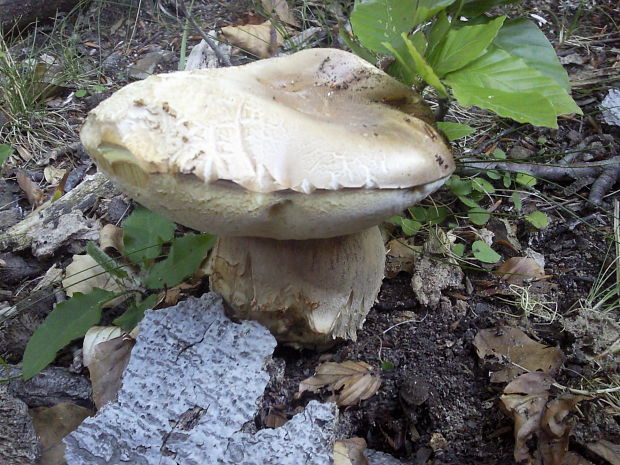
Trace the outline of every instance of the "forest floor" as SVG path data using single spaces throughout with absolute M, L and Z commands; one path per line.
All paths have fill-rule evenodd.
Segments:
M 620 464 L 620 380 L 618 357 L 620 322 L 618 239 L 620 225 L 614 220 L 613 205 L 619 198 L 617 190 L 608 192 L 599 206 L 587 201 L 592 180 L 552 183 L 541 180 L 532 190 L 520 189 L 521 212 L 510 202 L 516 187 L 499 188 L 485 200 L 485 206 L 494 208 L 493 220 L 480 227 L 468 222 L 457 201 L 445 190 L 434 195 L 432 201 L 451 210 L 453 219 L 439 226 L 424 226 L 416 236 L 405 236 L 399 228 L 385 225 L 390 237 L 417 250 L 434 237 L 452 237 L 467 246 L 480 238 L 501 255 L 500 264 L 515 256 L 533 258 L 525 272 L 540 279 L 507 279 L 470 255 L 456 261 L 463 273 L 455 286 L 430 274 L 454 259 L 440 254 L 412 257 L 392 240 L 388 243 L 388 272 L 377 301 L 356 341 L 343 343 L 323 354 L 278 347 L 273 357 L 285 364 L 284 381 L 268 386 L 257 422 L 261 428 L 269 415 L 289 418 L 312 397 L 295 398 L 300 382 L 311 375 L 321 362 L 363 361 L 380 370 L 382 385 L 375 395 L 341 411 L 348 436 L 365 438 L 369 448 L 386 452 L 410 464 L 452 465 L 514 463 L 515 436 L 513 418 L 499 407 L 506 382 L 492 382 L 489 375 L 500 370 L 506 360 L 480 342 L 481 331 L 492 328 L 500 339 L 517 327 L 536 342 L 558 349 L 563 363 L 551 373 L 555 382 L 546 394 L 549 400 L 587 395 L 564 410 L 569 449 L 582 458 L 570 463 Z M 15 118 L 15 103 L 0 102 L 0 141 L 16 149 L 4 165 L 0 179 L 0 234 L 21 221 L 55 190 L 66 173 L 65 193 L 97 169 L 77 143 L 79 129 L 88 111 L 121 86 L 150 74 L 177 70 L 181 52 L 183 24 L 146 1 L 137 8 L 114 2 L 99 2 L 52 24 L 42 23 L 36 36 L 6 38 L 0 52 L 14 56 L 16 63 L 35 59 L 43 82 L 49 73 L 65 73 L 63 85 L 49 81 L 44 100 L 30 117 Z M 618 155 L 620 128 L 603 122 L 599 104 L 620 80 L 620 34 L 611 19 L 620 20 L 618 7 L 611 2 L 527 2 L 511 11 L 538 19 L 568 71 L 573 87 L 573 96 L 585 115 L 560 118 L 559 129 L 543 129 L 502 120 L 481 111 L 452 108 L 447 119 L 472 125 L 477 131 L 454 144 L 456 157 L 502 152 L 514 161 L 560 160 L 567 152 L 583 152 L 586 161 L 602 161 Z M 42 298 L 27 299 L 51 270 L 64 270 L 104 223 L 120 224 L 132 208 L 132 200 L 113 190 L 109 198 L 100 198 L 84 211 L 89 223 L 50 252 L 0 250 L 0 312 L 21 302 L 21 312 L 0 321 L 0 356 L 8 364 L 19 364 L 29 337 L 58 300 L 59 285 Z M 250 1 L 195 2 L 194 14 L 205 30 L 260 21 L 260 11 Z M 338 46 L 335 18 L 343 11 L 305 1 L 294 10 L 303 29 L 322 27 L 316 46 Z M 88 371 L 74 362 L 78 343 L 62 351 L 54 365 L 88 380 Z M 542 433 L 536 431 L 519 445 L 537 454 L 546 443 Z M 536 210 L 546 213 L 550 224 L 539 229 L 526 220 L 525 215 Z M 188 49 L 201 41 L 198 32 L 189 32 Z M 0 61 L 0 83 L 6 75 L 7 59 Z M 51 397 L 29 407 L 49 406 L 57 400 Z M 206 291 L 207 281 L 185 293 Z M 237 55 L 233 62 L 251 61 L 249 56 Z M 412 287 L 412 276 L 422 282 L 422 289 Z M 112 310 L 105 321 L 120 313 Z M 538 355 L 526 353 L 523 360 Z

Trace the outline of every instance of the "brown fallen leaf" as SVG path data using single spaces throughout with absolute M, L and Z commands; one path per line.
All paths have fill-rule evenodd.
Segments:
M 509 382 L 517 376 L 528 371 L 541 371 L 548 374 L 553 374 L 561 366 L 563 359 L 563 354 L 561 350 L 541 344 L 532 340 L 524 333 L 518 329 L 506 326 L 494 328 L 484 329 L 478 332 L 474 340 L 478 357 L 485 362 L 492 362 L 493 366 L 503 367 L 492 373 L 490 379 L 493 383 Z
M 116 327 L 94 327 L 86 334 L 84 348 L 84 365 L 88 367 L 93 388 L 93 400 L 98 410 L 107 403 L 115 401 L 122 382 L 122 376 L 130 358 L 131 352 L 136 340 L 127 333 L 114 337 L 118 333 Z M 97 339 L 101 342 L 94 343 Z
M 41 455 L 37 465 L 61 465 L 66 463 L 64 458 L 65 450 L 65 446 L 62 440 L 66 435 L 73 431 L 82 423 L 84 419 L 95 413 L 90 410 L 74 404 L 68 403 L 61 403 L 51 407 L 39 407 L 30 410 L 35 430 L 40 439 L 41 451 Z
M 123 235 L 123 229 L 112 224 L 106 224 L 100 231 L 99 243 L 100 247 L 104 252 L 109 253 L 112 251 L 120 252 L 121 254 L 124 250 Z
M 508 282 L 512 284 L 523 285 L 526 281 L 534 279 L 542 279 L 545 275 L 544 271 L 540 266 L 533 258 L 527 257 L 512 257 L 504 262 L 496 269 L 496 273 L 498 274 Z
M 574 395 L 569 393 L 561 396 L 548 403 L 542 422 L 543 429 L 550 435 L 559 438 L 563 436 L 568 436 L 572 426 L 564 422 L 568 415 L 581 400 L 590 400 L 592 397 L 581 395 Z
M 317 369 L 314 376 L 303 380 L 300 384 L 297 396 L 298 398 L 304 391 L 316 392 L 323 388 L 326 388 L 335 393 L 334 399 L 339 406 L 353 405 L 374 395 L 378 390 L 381 384 L 381 380 L 375 369 L 368 364 L 362 361 L 346 361 L 341 363 L 327 362 L 320 365 Z
M 95 287 L 114 292 L 120 292 L 122 289 L 115 279 L 102 268 L 91 256 L 87 255 L 74 255 L 71 262 L 66 268 L 65 273 L 65 277 L 62 281 L 66 294 L 70 297 L 79 292 L 86 294 L 92 291 Z M 121 296 L 105 304 L 106 307 L 111 307 L 116 305 L 126 297 Z
M 416 254 L 420 252 L 421 247 L 410 245 L 407 240 L 393 239 L 386 244 L 386 248 L 387 252 L 386 257 L 386 266 L 385 273 L 388 278 L 394 277 L 401 271 L 411 273 L 413 269 Z
M 274 55 L 276 51 L 284 42 L 284 38 L 281 32 L 275 29 L 270 21 L 265 21 L 264 23 L 256 25 L 249 24 L 242 26 L 227 26 L 222 28 L 221 32 L 225 39 L 231 44 L 245 51 L 253 54 L 261 58 L 268 58 Z
M 279 19 L 284 22 L 290 25 L 295 27 L 299 27 L 299 23 L 290 9 L 288 4 L 286 0 L 260 0 L 265 10 L 265 12 L 271 15 L 275 15 Z
M 31 206 L 35 208 L 41 205 L 45 200 L 45 193 L 40 189 L 36 183 L 32 181 L 28 175 L 23 171 L 18 171 L 16 174 L 16 179 L 19 186 L 25 194 L 27 199 Z
M 334 458 L 333 465 L 368 465 L 368 460 L 364 454 L 367 446 L 366 441 L 362 438 L 350 438 L 334 442 Z
M 45 180 L 51 185 L 58 185 L 68 171 L 65 169 L 57 168 L 50 165 L 44 168 L 44 172 L 43 172 Z
M 283 426 L 288 420 L 284 412 L 279 408 L 275 407 L 271 407 L 265 417 L 264 422 L 265 427 L 274 429 Z
M 608 461 L 612 465 L 620 465 L 620 445 L 611 442 L 606 440 L 601 440 L 591 443 L 587 443 L 586 446 L 589 450 Z
M 512 417 L 514 424 L 514 457 L 516 462 L 527 461 L 524 463 L 531 463 L 532 457 L 527 441 L 539 433 L 540 429 L 540 424 L 549 395 L 549 389 L 554 380 L 546 374 L 538 372 L 533 372 L 521 375 L 508 384 L 504 390 L 504 394 L 500 397 L 501 405 L 508 415 Z

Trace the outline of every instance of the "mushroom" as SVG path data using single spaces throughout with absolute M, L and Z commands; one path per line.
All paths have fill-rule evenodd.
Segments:
M 124 87 L 91 111 L 81 132 L 82 142 L 101 170 L 114 179 L 121 189 L 140 203 L 184 225 L 220 236 L 211 256 L 211 288 L 222 295 L 237 317 L 255 319 L 266 325 L 280 341 L 294 345 L 319 348 L 332 344 L 335 338 L 355 338 L 377 296 L 384 273 L 385 251 L 378 224 L 438 189 L 454 170 L 452 154 L 431 122 L 433 117 L 419 95 L 357 56 L 337 49 L 313 49 L 236 67 L 187 71 L 156 75 Z

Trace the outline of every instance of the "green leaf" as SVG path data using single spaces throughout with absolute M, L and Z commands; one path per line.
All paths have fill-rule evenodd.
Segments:
M 439 77 L 443 77 L 450 72 L 460 69 L 480 57 L 495 38 L 505 19 L 505 16 L 501 16 L 485 24 L 466 26 L 456 29 L 451 29 L 441 43 L 428 58 L 431 65 Z
M 446 11 L 441 11 L 438 15 L 428 34 L 428 44 L 426 52 L 426 56 L 432 56 L 437 48 L 439 46 L 450 29 L 451 25 L 450 20 L 447 15 Z
M 339 36 L 343 39 L 345 43 L 351 50 L 354 54 L 362 58 L 370 63 L 374 65 L 377 59 L 376 55 L 372 52 L 360 44 L 356 37 L 352 36 L 343 26 L 339 30 Z
M 509 188 L 511 186 L 512 180 L 511 175 L 509 172 L 505 172 L 503 178 L 503 184 L 505 188 Z
M 502 176 L 498 171 L 493 169 L 490 169 L 485 172 L 486 176 L 493 180 L 498 180 L 502 178 Z
M 151 211 L 139 205 L 128 218 L 123 223 L 123 238 L 125 249 L 125 255 L 134 263 L 143 265 L 146 261 L 156 259 L 160 254 L 162 244 L 171 240 L 174 236 L 175 224 L 162 216 Z
M 171 287 L 180 283 L 195 272 L 206 256 L 208 251 L 212 248 L 216 240 L 216 236 L 205 234 L 198 235 L 194 234 L 188 234 L 184 236 L 176 239 L 172 242 L 169 254 L 166 259 L 155 264 L 151 269 L 149 274 L 144 281 L 145 286 L 150 289 L 161 289 L 165 287 Z
M 471 222 L 475 224 L 480 226 L 486 224 L 490 220 L 491 216 L 489 212 L 484 209 L 480 207 L 473 207 L 468 212 L 468 217 Z
M 465 205 L 469 207 L 476 208 L 480 208 L 477 202 L 470 198 L 466 196 L 457 196 L 460 201 Z
M 145 299 L 139 302 L 135 301 L 131 303 L 127 310 L 120 316 L 113 320 L 113 324 L 119 326 L 129 332 L 143 319 L 145 311 L 152 308 L 157 303 L 158 297 L 157 293 L 149 296 Z
M 513 203 L 517 211 L 521 211 L 522 205 L 521 198 L 519 192 L 515 191 L 513 191 L 511 197 Z
M 428 217 L 428 210 L 424 207 L 417 205 L 419 206 L 415 206 L 408 208 L 408 211 L 413 219 L 418 221 L 421 222 L 426 222 Z
M 557 128 L 557 116 L 559 115 L 581 111 L 566 91 L 552 79 L 526 64 L 524 60 L 511 55 L 502 49 L 492 45 L 485 54 L 465 67 L 447 75 L 445 81 L 452 89 L 455 96 L 461 105 L 474 105 L 494 111 L 501 116 L 508 117 L 520 122 L 526 122 L 542 126 Z
M 410 236 L 417 234 L 423 225 L 418 221 L 413 220 L 405 218 L 402 218 L 401 226 L 402 230 L 405 235 Z
M 492 151 L 494 158 L 498 159 L 505 160 L 507 157 L 506 153 L 501 149 L 499 148 L 497 148 Z
M 87 252 L 106 272 L 115 277 L 123 279 L 128 277 L 127 273 L 114 259 L 109 256 L 102 250 L 93 243 L 95 242 L 89 241 L 87 245 Z
M 501 256 L 495 252 L 492 248 L 483 241 L 477 240 L 472 245 L 472 252 L 475 258 L 480 261 L 484 263 L 497 263 L 501 258 Z
M 54 360 L 58 351 L 75 339 L 83 336 L 89 328 L 99 323 L 103 305 L 117 295 L 115 293 L 95 288 L 87 294 L 75 293 L 73 297 L 58 304 L 34 333 L 27 344 L 22 363 L 22 377 L 27 380 L 33 377 Z
M 431 225 L 438 225 L 444 222 L 448 216 L 449 212 L 447 208 L 442 206 L 433 206 L 428 207 L 427 212 L 427 222 Z
M 532 21 L 523 18 L 519 19 L 506 21 L 494 40 L 494 44 L 516 57 L 523 59 L 528 66 L 537 70 L 546 76 L 552 79 L 566 91 L 570 93 L 570 87 L 568 74 L 561 64 L 552 45 L 541 30 Z
M 407 34 L 416 26 L 453 3 L 456 0 L 371 0 L 363 3 L 357 0 L 351 13 L 350 20 L 353 31 L 363 46 L 373 51 L 386 54 L 391 52 L 382 44 L 387 43 L 397 50 L 403 50 L 403 45 L 401 36 L 402 32 Z
M 489 182 L 482 178 L 477 177 L 472 180 L 472 185 L 473 189 L 477 190 L 477 191 L 489 194 L 491 194 L 495 192 L 493 185 Z
M 408 81 L 414 81 L 417 74 L 428 84 L 434 87 L 442 97 L 449 97 L 445 87 L 417 49 L 415 47 L 411 41 L 407 38 L 404 32 L 402 38 L 406 48 L 405 56 L 389 43 L 384 43 L 385 48 L 391 51 L 396 58 L 401 67 L 405 70 L 409 78 Z
M 380 367 L 381 365 L 381 370 L 385 371 L 389 371 L 394 369 L 394 364 L 390 362 L 386 361 L 382 361 Z
M 549 219 L 545 213 L 538 211 L 533 211 L 533 212 L 525 216 L 526 221 L 527 221 L 533 226 L 538 229 L 543 229 L 549 225 Z
M 74 96 L 78 98 L 82 98 L 86 96 L 87 95 L 87 91 L 83 89 L 81 89 L 76 91 L 75 90 Z
M 12 154 L 14 150 L 13 149 L 10 145 L 6 144 L 0 144 L 0 168 L 4 163 Z
M 453 175 L 446 183 L 446 185 L 454 195 L 459 196 L 465 196 L 471 193 L 472 189 L 472 185 L 471 180 L 462 180 L 458 175 Z
M 454 255 L 458 257 L 463 257 L 465 250 L 465 244 L 459 243 L 457 243 L 452 245 L 451 250 Z
M 531 187 L 537 184 L 537 179 L 533 176 L 527 173 L 523 172 L 518 172 L 515 176 L 515 182 L 522 185 L 527 187 Z
M 471 127 L 465 124 L 450 122 L 437 122 L 437 126 L 444 134 L 449 141 L 452 141 L 466 136 L 474 132 L 474 128 Z

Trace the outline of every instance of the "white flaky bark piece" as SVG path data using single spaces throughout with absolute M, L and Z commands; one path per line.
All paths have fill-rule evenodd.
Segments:
M 335 338 L 355 339 L 357 329 L 361 327 L 379 292 L 385 265 L 385 251 L 379 228 L 374 227 L 359 233 L 334 238 L 299 241 L 282 241 L 270 239 L 245 237 L 235 238 L 220 238 L 212 254 L 210 283 L 212 289 L 221 294 L 231 307 L 237 318 L 257 320 L 269 328 L 279 341 L 296 346 L 322 348 L 333 344 Z
M 67 465 L 257 465 L 329 465 L 331 461 L 337 415 L 336 404 L 322 404 L 314 401 L 280 428 L 263 430 L 253 433 L 243 431 L 245 423 L 252 422 L 269 378 L 264 366 L 270 359 L 276 343 L 267 330 L 254 322 L 234 323 L 225 316 L 220 297 L 210 292 L 199 299 L 192 298 L 168 309 L 147 312 L 125 373 L 117 402 L 104 406 L 95 417 L 86 419 L 79 428 L 65 438 Z

